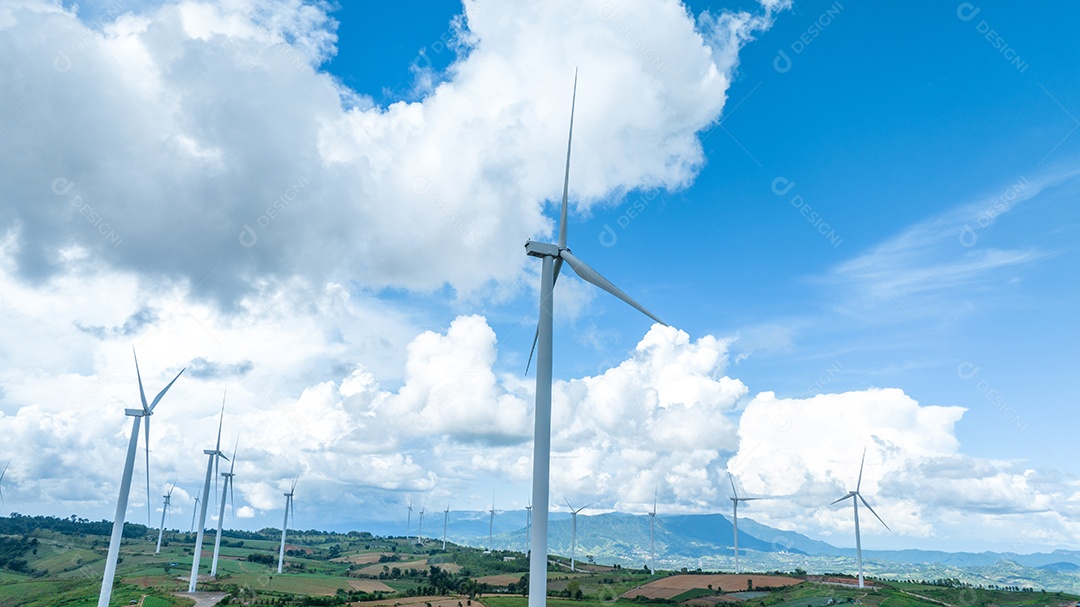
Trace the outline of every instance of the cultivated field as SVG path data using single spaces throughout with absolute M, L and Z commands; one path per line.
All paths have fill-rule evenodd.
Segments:
M 387 599 L 379 601 L 370 601 L 350 603 L 354 607 L 362 606 L 365 607 L 399 607 L 422 606 L 426 603 L 430 603 L 431 607 L 456 607 L 460 604 L 464 605 L 464 600 L 460 597 L 432 596 L 420 596 L 416 597 L 402 597 Z M 471 607 L 486 607 L 480 600 L 471 599 Z
M 712 574 L 710 575 L 676 575 L 660 579 L 625 592 L 620 598 L 632 599 L 638 597 L 657 599 L 671 599 L 688 591 L 696 589 L 711 589 L 726 592 L 746 591 L 748 587 L 748 581 L 752 581 L 754 588 L 765 587 L 777 588 L 796 585 L 802 582 L 802 580 L 785 576 L 759 575 Z

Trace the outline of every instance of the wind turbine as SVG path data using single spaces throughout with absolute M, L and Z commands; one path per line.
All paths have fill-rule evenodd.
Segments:
M 444 551 L 446 550 L 447 536 L 447 531 L 448 517 L 450 509 L 450 502 L 449 500 L 446 509 L 444 512 L 444 520 L 443 543 L 442 550 Z
M 406 529 L 405 537 L 407 538 L 411 527 L 411 514 L 413 510 L 411 499 L 408 505 L 408 513 Z
M 749 501 L 763 499 L 758 497 L 740 497 L 737 492 L 733 479 L 729 472 L 729 480 L 731 484 L 733 495 L 731 499 L 733 506 L 734 551 L 734 565 L 735 573 L 739 574 L 738 527 L 738 519 L 737 515 L 739 502 L 744 501 Z
M 175 486 L 175 482 L 172 483 L 167 492 L 163 497 L 164 498 L 163 509 L 155 553 L 156 554 L 160 552 L 166 515 L 169 509 L 171 501 L 171 494 Z
M 148 467 L 149 421 L 154 409 L 168 390 L 186 369 L 182 369 L 166 387 L 162 389 L 148 406 L 142 384 L 136 355 L 135 362 L 142 409 L 125 409 L 125 415 L 134 417 L 122 478 L 117 506 L 101 588 L 99 595 L 98 607 L 108 607 L 114 579 L 133 471 L 137 450 L 139 426 L 142 418 L 146 418 L 145 434 L 147 446 L 147 465 Z M 149 502 L 149 483 L 148 485 L 148 504 Z
M 284 559 L 286 538 L 286 532 L 291 511 L 294 516 L 293 503 L 293 497 L 298 478 L 296 476 L 292 484 L 289 492 L 284 494 L 286 498 L 285 514 L 284 519 L 279 553 L 279 557 L 277 573 L 281 574 L 282 572 Z
M 654 490 L 654 506 L 652 510 L 649 514 L 650 520 L 650 570 L 652 574 L 655 574 L 655 537 L 654 530 L 655 520 L 657 512 L 656 507 L 657 502 L 656 497 L 656 490 Z
M 531 538 L 529 589 L 529 607 L 543 607 L 546 601 L 547 587 L 547 541 L 550 475 L 551 410 L 553 322 L 553 290 L 563 262 L 567 263 L 580 278 L 610 293 L 661 324 L 665 324 L 613 284 L 572 254 L 567 247 L 567 217 L 570 158 L 577 77 L 575 73 L 562 201 L 559 224 L 558 244 L 526 242 L 525 247 L 527 255 L 540 258 L 542 262 L 540 308 L 539 322 L 535 339 L 537 351 L 532 501 L 536 509 Z
M 851 497 L 853 506 L 856 544 L 858 567 L 858 584 L 859 588 L 864 588 L 864 579 L 860 531 L 858 512 L 858 502 L 861 501 L 865 506 L 879 521 L 887 529 L 888 527 L 867 502 L 860 493 L 861 483 L 861 479 L 865 462 L 866 449 L 864 448 L 856 490 L 850 492 L 846 495 L 834 501 L 831 506 Z
M 196 518 L 198 511 L 198 507 L 200 500 L 200 496 L 197 494 L 195 497 L 195 502 L 194 506 L 191 527 L 189 533 L 194 531 L 194 527 Z
M 230 467 L 229 472 L 220 474 L 225 478 L 221 496 L 217 530 L 210 574 L 216 576 L 217 565 L 219 555 L 226 501 L 226 498 L 230 496 L 230 491 L 234 475 L 234 468 L 236 461 L 236 453 L 238 445 L 238 437 L 234 448 L 233 457 L 230 463 Z
M 526 545 L 527 543 L 526 551 L 527 555 L 529 552 L 529 547 L 528 547 L 531 529 L 532 517 L 532 511 L 531 496 L 526 509 L 527 514 L 526 533 Z
M 488 552 L 492 552 L 493 538 L 493 523 L 495 512 L 494 506 L 495 502 L 494 495 L 491 509 L 489 511 L 490 515 L 489 522 L 489 535 Z
M 575 573 L 576 541 L 576 517 L 579 512 L 589 506 L 589 504 L 575 510 L 568 500 L 564 496 L 564 500 L 570 509 L 572 516 L 572 543 L 571 566 L 571 571 Z
M 426 498 L 425 502 L 419 513 L 420 515 L 418 527 L 417 541 L 417 545 L 422 545 L 422 539 L 421 541 L 422 534 L 422 530 L 423 518 L 426 508 Z
M 225 401 L 224 396 L 219 419 L 219 425 L 215 448 L 211 450 L 204 450 L 204 454 L 208 456 L 208 461 L 202 494 L 201 505 L 199 509 L 198 525 L 192 565 L 189 581 L 188 593 L 194 593 L 196 589 L 198 572 L 205 532 L 205 526 L 211 479 L 219 458 L 228 459 L 220 449 L 221 437 Z
M 10 460 L 5 466 L 3 472 L 0 472 L 0 484 L 2 484 L 3 477 L 6 475 L 6 472 L 10 465 Z M 2 488 L 0 488 L 0 504 L 3 504 Z

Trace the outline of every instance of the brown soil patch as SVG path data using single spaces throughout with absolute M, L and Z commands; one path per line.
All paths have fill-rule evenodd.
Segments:
M 370 593 L 381 592 L 394 593 L 394 589 L 380 581 L 376 580 L 359 580 L 351 579 L 347 582 L 353 590 Z
M 519 573 L 517 574 L 503 574 L 483 576 L 475 579 L 479 583 L 486 583 L 492 586 L 506 586 L 512 583 L 517 583 L 525 573 Z
M 354 571 L 351 575 L 362 577 L 373 577 L 377 578 L 379 574 L 383 572 L 383 567 L 386 566 L 388 571 L 396 567 L 404 572 L 410 569 L 416 569 L 418 570 L 426 568 L 427 563 L 427 559 L 414 560 L 416 561 L 399 562 L 377 563 Z
M 348 604 L 355 607 L 408 607 L 418 605 L 423 607 L 425 603 L 429 603 L 434 607 L 456 607 L 459 602 L 465 605 L 465 599 L 461 597 L 433 596 L 423 596 L 419 597 L 403 597 L 386 599 L 379 601 L 369 601 L 352 603 Z M 476 599 L 472 599 L 472 607 L 486 607 L 483 603 Z
M 802 580 L 785 576 L 730 574 L 711 574 L 709 575 L 676 575 L 667 577 L 633 589 L 623 594 L 621 598 L 633 599 L 638 596 L 669 599 L 689 590 L 697 588 L 705 589 L 712 585 L 712 589 L 718 589 L 725 592 L 747 591 L 747 580 L 753 580 L 754 589 L 761 587 L 783 587 L 800 584 Z
M 377 563 L 382 556 L 387 556 L 386 553 L 368 553 L 362 554 L 353 555 L 331 559 L 332 562 L 340 562 L 356 564 L 368 564 Z

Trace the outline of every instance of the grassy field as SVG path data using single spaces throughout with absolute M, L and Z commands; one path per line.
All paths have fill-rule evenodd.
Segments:
M 221 551 L 216 580 L 208 576 L 213 546 L 212 534 L 202 547 L 199 589 L 239 593 L 249 602 L 254 599 L 285 605 L 301 604 L 305 596 L 365 598 L 374 593 L 385 595 L 380 600 L 356 603 L 357 607 L 473 607 L 527 607 L 526 597 L 491 592 L 471 601 L 465 596 L 415 596 L 434 591 L 436 582 L 477 592 L 474 582 L 459 577 L 464 571 L 471 580 L 497 587 L 518 583 L 528 566 L 523 554 L 505 551 L 491 553 L 455 546 L 444 552 L 432 544 L 418 548 L 411 539 L 299 533 L 289 538 L 289 545 L 299 552 L 285 558 L 286 572 L 276 574 L 278 541 L 272 538 L 243 539 L 226 536 Z M 865 607 L 1075 607 L 1079 597 L 1056 593 L 985 590 L 903 582 L 875 582 L 876 588 L 854 589 L 851 578 L 817 579 L 769 574 L 647 574 L 637 570 L 581 565 L 582 572 L 571 572 L 561 565 L 548 572 L 548 589 L 554 593 L 582 592 L 583 600 L 548 597 L 549 607 L 611 607 L 633 603 L 657 606 L 716 607 L 721 603 L 741 602 L 740 607 L 825 607 L 856 604 Z M 64 535 L 40 529 L 30 534 L 37 543 L 32 554 L 27 547 L 23 573 L 0 570 L 0 607 L 93 607 L 96 603 L 108 538 L 92 535 Z M 168 594 L 186 588 L 192 560 L 194 536 L 174 533 L 159 555 L 154 553 L 155 534 L 124 540 L 112 604 L 122 606 L 144 598 L 143 607 L 181 607 L 193 605 L 193 601 Z M 756 589 L 765 585 L 776 590 L 746 593 L 748 580 Z M 429 569 L 437 565 L 444 573 L 433 579 Z M 399 577 L 387 576 L 397 568 Z

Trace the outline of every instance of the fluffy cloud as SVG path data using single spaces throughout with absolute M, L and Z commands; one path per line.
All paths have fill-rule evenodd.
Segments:
M 447 284 L 464 293 L 488 283 L 515 284 L 523 268 L 522 241 L 551 230 L 543 206 L 558 195 L 574 69 L 581 68 L 572 194 L 583 208 L 638 187 L 678 188 L 689 183 L 704 159 L 696 134 L 720 116 L 739 46 L 767 23 L 775 5 L 757 16 L 695 21 L 678 1 L 642 0 L 621 3 L 468 1 L 457 28 L 460 57 L 419 100 L 382 107 L 346 88 L 319 67 L 335 53 L 334 22 L 320 3 L 253 1 L 166 3 L 137 13 L 103 14 L 90 21 L 47 1 L 19 0 L 0 8 L 0 77 L 5 83 L 4 128 L 9 142 L 0 148 L 8 212 L 0 220 L 0 228 L 14 238 L 17 269 L 34 281 L 57 273 L 63 251 L 74 244 L 112 266 L 150 275 L 187 279 L 197 299 L 210 295 L 230 304 L 257 290 L 259 279 L 299 277 L 426 290 Z
M 835 536 L 840 544 L 849 544 L 852 525 L 850 507 L 828 505 L 857 486 L 862 448 L 867 451 L 860 491 L 893 530 L 891 534 L 875 522 L 863 525 L 863 533 L 893 536 L 890 547 L 907 547 L 907 542 L 896 543 L 896 535 L 949 540 L 939 547 L 953 550 L 986 543 L 985 528 L 1008 528 L 1020 516 L 1038 515 L 1042 522 L 1065 537 L 1076 537 L 1077 529 L 1069 520 L 1070 483 L 1025 468 L 1020 462 L 991 461 L 962 455 L 954 430 L 965 410 L 959 407 L 922 405 L 899 389 L 871 389 L 837 394 L 820 394 L 808 399 L 779 399 L 771 392 L 760 393 L 747 406 L 739 421 L 739 451 L 727 464 L 748 494 L 767 495 L 776 498 L 753 503 L 752 518 L 778 527 L 826 537 Z M 1047 540 L 1050 536 L 1042 532 L 1021 542 L 1005 534 L 1001 549 L 1024 550 Z M 971 526 L 973 516 L 982 526 Z

